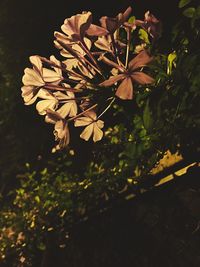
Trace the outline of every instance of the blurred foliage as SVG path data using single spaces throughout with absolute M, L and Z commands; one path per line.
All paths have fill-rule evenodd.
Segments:
M 24 111 L 21 100 L 13 88 L 18 85 L 15 69 L 12 58 L 0 62 L 0 107 L 0 138 L 2 154 L 1 161 L 2 170 L 1 187 L 2 199 L 1 197 L 0 226 L 1 230 L 0 237 L 0 260 L 10 263 L 14 266 L 34 266 L 37 256 L 42 254 L 47 248 L 50 236 L 53 232 L 56 237 L 55 241 L 60 248 L 65 245 L 67 240 L 70 236 L 70 230 L 75 223 L 86 220 L 91 213 L 103 211 L 111 204 L 111 200 L 123 193 L 129 188 L 135 192 L 140 192 L 140 178 L 147 174 L 163 155 L 166 150 L 182 153 L 184 157 L 197 158 L 200 151 L 199 137 L 200 133 L 200 116 L 199 109 L 200 89 L 200 31 L 200 7 L 196 1 L 181 0 L 179 5 L 184 16 L 173 28 L 171 44 L 164 47 L 157 45 L 149 48 L 157 55 L 150 69 L 156 78 L 156 86 L 142 87 L 138 85 L 134 101 L 116 101 L 112 109 L 108 111 L 105 121 L 107 129 L 104 140 L 97 144 L 78 142 L 76 134 L 72 135 L 72 145 L 66 152 L 45 157 L 44 148 L 51 145 L 46 129 L 40 127 L 40 121 L 36 122 L 34 116 L 27 120 L 24 128 L 20 116 Z M 23 162 L 29 162 L 31 157 L 32 164 L 26 164 L 26 172 L 17 176 L 16 185 L 7 194 L 3 187 L 6 183 L 5 179 L 23 171 L 19 164 Z M 7 47 L 4 41 L 0 39 L 0 51 L 2 58 L 7 54 Z M 149 46 L 149 37 L 141 30 L 140 38 Z M 31 140 L 32 136 L 38 135 L 38 133 L 42 133 L 37 140 Z M 161 37 L 160 44 L 164 43 L 164 37 Z M 11 166 L 9 162 L 17 163 Z M 34 114 L 32 109 L 29 113 Z M 39 127 L 35 128 L 37 122 Z M 22 116 L 23 120 L 27 116 Z

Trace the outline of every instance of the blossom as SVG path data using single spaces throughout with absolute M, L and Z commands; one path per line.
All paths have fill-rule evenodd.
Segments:
M 75 96 L 73 92 L 67 91 L 65 93 L 61 92 L 55 92 L 54 95 L 58 101 L 63 102 L 62 106 L 58 109 L 57 110 L 57 111 L 60 115 L 62 118 L 66 118 L 67 116 L 72 117 L 76 116 L 77 114 L 77 105 L 75 100 Z M 66 89 L 68 87 L 70 86 L 65 84 Z
M 41 89 L 38 94 L 38 97 L 44 100 L 40 100 L 36 105 L 36 108 L 39 114 L 41 115 L 45 115 L 47 109 L 51 109 L 53 110 L 57 107 L 58 103 L 58 99 L 51 93 L 44 89 Z
M 26 105 L 28 105 L 33 104 L 36 100 L 38 96 L 38 94 L 41 88 L 43 88 L 46 84 L 47 83 L 52 83 L 54 84 L 59 82 L 63 79 L 62 76 L 62 71 L 58 68 L 54 68 L 54 70 L 47 69 L 42 67 L 42 62 L 39 56 L 35 55 L 36 56 L 31 56 L 29 59 L 33 66 L 33 68 L 26 68 L 24 72 L 24 77 L 23 75 L 22 81 L 24 85 L 21 89 L 22 91 L 22 96 Z M 51 56 L 50 59 L 53 63 L 59 66 L 60 62 L 53 56 Z
M 55 150 L 59 150 L 65 147 L 69 144 L 70 140 L 70 135 L 67 121 L 57 112 L 56 112 L 49 109 L 46 112 L 47 116 L 46 114 L 45 121 L 48 123 L 54 124 L 54 131 L 55 141 L 57 141 L 59 142 L 54 149 Z
M 75 42 L 82 41 L 86 34 L 87 34 L 90 36 L 97 36 L 105 34 L 107 34 L 107 31 L 103 28 L 96 25 L 92 24 L 92 13 L 90 12 L 83 12 L 82 14 L 78 14 L 66 19 L 65 19 L 64 23 L 61 27 L 61 29 L 66 35 L 69 40 Z
M 118 67 L 119 72 L 122 72 L 115 76 L 111 76 L 108 80 L 103 81 L 105 82 L 100 83 L 100 87 L 101 86 L 107 87 L 113 85 L 118 82 L 122 82 L 119 85 L 115 94 L 120 98 L 124 100 L 129 100 L 133 98 L 133 83 L 135 82 L 142 85 L 147 84 L 153 83 L 154 79 L 148 75 L 141 71 L 138 71 L 138 69 L 145 66 L 152 61 L 152 57 L 149 56 L 145 50 L 141 52 L 129 62 L 127 70 L 121 66 L 117 66 L 117 64 L 109 60 L 108 62 L 114 66 L 112 67 Z
M 109 33 L 112 34 L 126 21 L 127 21 L 130 14 L 132 10 L 131 6 L 130 8 L 129 6 L 125 11 L 124 13 L 119 13 L 117 16 L 113 18 L 105 16 L 101 17 L 100 22 L 102 27 L 108 30 Z
M 74 126 L 77 127 L 83 126 L 87 126 L 83 131 L 80 136 L 80 137 L 86 141 L 88 141 L 91 136 L 93 135 L 93 141 L 96 142 L 101 140 L 103 136 L 103 131 L 101 130 L 104 126 L 104 122 L 102 120 L 98 120 L 97 117 L 96 113 L 93 111 L 89 111 L 84 114 L 86 115 L 82 117 L 78 117 L 75 121 Z

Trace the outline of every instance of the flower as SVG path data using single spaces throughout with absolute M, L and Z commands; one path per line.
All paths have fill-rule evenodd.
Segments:
M 145 66 L 152 61 L 152 57 L 149 56 L 145 50 L 141 52 L 129 62 L 127 70 L 121 66 L 116 66 L 118 65 L 110 60 L 108 62 L 114 66 L 112 67 L 118 67 L 120 74 L 116 75 L 117 76 L 112 76 L 107 80 L 103 81 L 105 82 L 100 83 L 100 86 L 108 87 L 120 81 L 121 82 L 118 87 L 116 92 L 115 95 L 124 100 L 129 100 L 133 98 L 133 83 L 135 82 L 142 85 L 147 84 L 153 83 L 154 79 L 148 75 L 143 72 L 139 71 L 137 71 L 138 69 Z
M 80 137 L 86 141 L 88 141 L 91 136 L 93 135 L 93 141 L 96 142 L 101 140 L 103 136 L 103 131 L 101 130 L 104 126 L 104 122 L 101 120 L 97 120 L 97 116 L 95 112 L 93 111 L 89 111 L 85 113 L 85 116 L 77 118 L 75 121 L 74 126 L 77 127 L 83 126 L 87 126 L 83 131 L 80 136 Z
M 67 121 L 57 112 L 56 112 L 49 109 L 46 112 L 47 116 L 46 114 L 45 121 L 48 123 L 55 124 L 54 129 L 55 141 L 57 141 L 59 142 L 56 146 L 52 151 L 52 152 L 62 149 L 68 145 L 70 140 L 70 135 Z
M 130 14 L 132 10 L 131 6 L 130 8 L 129 6 L 125 11 L 124 13 L 120 13 L 114 18 L 109 17 L 105 16 L 101 17 L 100 22 L 102 27 L 106 29 L 111 34 L 112 34 L 126 21 L 127 21 Z
M 61 29 L 66 35 L 69 41 L 77 42 L 82 41 L 86 34 L 90 36 L 97 36 L 104 35 L 108 33 L 105 29 L 96 25 L 92 24 L 92 13 L 90 12 L 83 12 L 82 14 L 78 14 L 66 19 L 65 19 L 64 23 L 61 27 Z
M 43 89 L 41 89 L 38 94 L 38 97 L 43 99 L 44 100 L 40 100 L 36 105 L 36 108 L 39 114 L 41 115 L 45 115 L 47 109 L 51 109 L 54 110 L 58 105 L 58 100 L 53 94 L 48 92 L 47 90 Z
M 61 92 L 55 92 L 54 95 L 58 101 L 65 103 L 56 111 L 60 114 L 60 115 L 62 118 L 66 118 L 67 116 L 72 117 L 73 117 L 77 115 L 77 105 L 75 100 L 75 96 L 73 92 L 67 91 L 65 93 Z M 69 85 L 65 84 L 65 88 L 70 87 Z
M 42 62 L 39 56 L 35 55 L 36 56 L 31 56 L 29 59 L 33 66 L 33 69 L 29 68 L 26 68 L 24 72 L 24 77 L 23 75 L 22 81 L 24 85 L 21 89 L 22 91 L 22 96 L 26 105 L 28 105 L 33 104 L 36 100 L 40 91 L 40 89 L 44 87 L 47 83 L 56 84 L 60 82 L 63 78 L 62 77 L 62 73 L 61 69 L 57 68 L 54 67 L 54 70 L 47 69 L 42 67 Z M 53 63 L 59 66 L 60 66 L 60 62 L 53 56 L 51 56 L 50 59 Z

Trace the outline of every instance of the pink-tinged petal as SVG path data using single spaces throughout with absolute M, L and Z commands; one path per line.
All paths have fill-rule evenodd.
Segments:
M 123 22 L 127 21 L 132 11 L 132 8 L 129 6 L 125 11 L 123 14 Z
M 86 141 L 88 141 L 91 136 L 93 132 L 94 124 L 93 123 L 89 125 L 83 130 L 83 131 L 80 136 L 80 137 Z
M 133 85 L 132 81 L 130 77 L 126 77 L 128 78 L 125 78 L 119 86 L 117 90 L 115 95 L 121 99 L 125 100 L 129 100 L 133 99 Z
M 124 22 L 128 20 L 128 18 L 132 10 L 131 6 L 130 8 L 129 6 L 125 11 L 124 13 L 119 13 L 116 17 L 112 18 L 111 17 L 103 16 L 100 20 L 101 25 L 102 27 L 107 29 L 110 34 L 114 33 Z
M 92 16 L 91 12 L 85 12 L 87 13 L 78 14 L 69 18 L 64 21 L 64 24 L 61 28 L 64 33 L 75 41 L 83 38 L 86 30 L 88 29 L 92 21 Z
M 153 57 L 150 57 L 146 51 L 147 50 L 142 50 L 139 54 L 130 61 L 128 65 L 130 71 L 132 71 L 138 68 L 144 67 L 145 66 L 153 60 Z
M 142 72 L 134 72 L 131 76 L 132 80 L 136 81 L 138 83 L 143 85 L 148 84 L 150 84 L 154 82 L 154 79 L 148 75 Z
M 62 79 L 59 73 L 56 72 L 52 70 L 45 68 L 43 68 L 43 77 L 44 81 L 48 83 L 60 81 Z
M 101 36 L 103 37 L 99 37 L 97 41 L 95 42 L 95 46 L 101 50 L 108 51 L 106 52 L 111 52 L 112 54 L 111 43 L 111 38 L 108 37 L 110 36 Z
M 93 141 L 96 142 L 101 140 L 103 136 L 103 131 L 98 127 L 97 123 L 94 123 L 93 136 Z
M 112 76 L 107 80 L 106 80 L 103 82 L 99 84 L 99 86 L 106 87 L 108 87 L 114 84 L 119 81 L 124 79 L 125 77 L 125 75 L 124 74 L 120 74 L 116 76 Z
M 28 68 L 27 67 L 24 71 L 25 74 L 24 75 L 22 79 L 23 84 L 26 86 L 44 86 L 45 84 L 42 78 L 39 73 L 32 69 Z
M 86 32 L 87 35 L 92 36 L 100 36 L 107 35 L 108 33 L 108 31 L 104 28 L 93 24 L 92 23 Z
M 58 101 L 55 99 L 50 99 L 52 100 L 46 99 L 44 100 L 39 101 L 36 105 L 36 108 L 38 112 L 40 115 L 44 115 L 46 114 L 46 110 L 49 109 L 55 110 L 53 109 L 58 105 Z
M 112 32 L 113 34 L 120 25 L 119 24 L 119 22 L 117 18 L 112 18 L 105 16 L 104 16 L 100 18 L 100 22 L 102 27 L 106 29 L 107 29 L 108 32 L 112 34 Z
M 76 127 L 85 126 L 92 123 L 93 121 L 91 118 L 87 117 L 80 117 L 76 119 L 74 123 L 75 128 Z
M 35 55 L 36 56 L 30 56 L 29 59 L 32 64 L 37 70 L 41 75 L 42 73 L 42 64 L 41 60 L 39 56 Z

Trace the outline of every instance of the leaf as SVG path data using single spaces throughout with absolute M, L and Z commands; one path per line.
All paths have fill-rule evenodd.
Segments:
M 139 31 L 139 38 L 145 42 L 146 44 L 150 44 L 149 37 L 148 39 L 148 34 L 145 30 L 141 29 Z
M 191 1 L 192 0 L 180 0 L 179 5 L 178 4 L 179 8 L 182 8 L 189 4 Z
M 191 8 L 188 8 L 183 11 L 183 15 L 189 18 L 192 18 L 194 16 L 195 12 L 196 11 L 194 7 L 189 7 Z
M 135 22 L 135 16 L 131 16 L 128 20 L 128 24 L 129 23 L 131 24 Z
M 175 60 L 177 59 L 177 55 L 175 51 L 174 51 L 168 55 L 167 62 L 167 74 L 170 75 L 171 75 L 172 71 L 172 67 L 175 66 L 176 66 Z
M 149 107 L 149 101 L 148 99 L 146 105 L 144 109 L 143 116 L 144 127 L 148 130 L 152 128 L 153 121 L 152 118 L 152 114 Z

